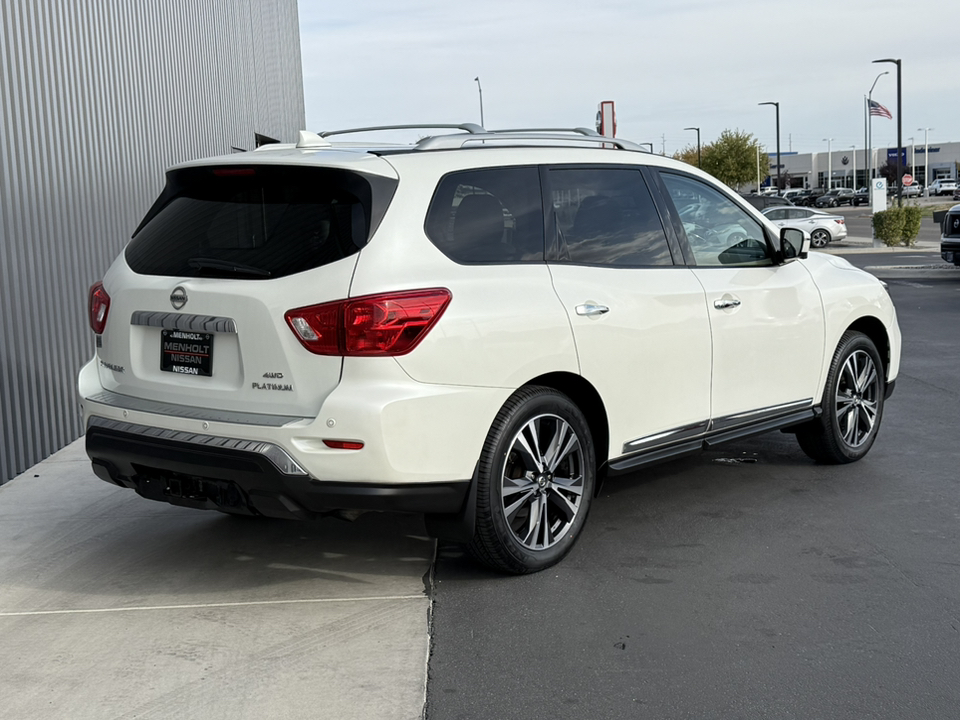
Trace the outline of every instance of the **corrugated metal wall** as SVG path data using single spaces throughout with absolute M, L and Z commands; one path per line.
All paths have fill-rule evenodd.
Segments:
M 290 142 L 305 122 L 296 0 L 0 0 L 0 429 L 0 483 L 11 478 L 81 435 L 74 380 L 79 368 L 92 354 L 92 335 L 86 320 L 87 289 L 104 273 L 162 187 L 164 168 L 182 160 L 253 148 L 255 132 Z

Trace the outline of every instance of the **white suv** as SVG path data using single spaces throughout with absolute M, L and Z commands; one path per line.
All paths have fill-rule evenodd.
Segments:
M 505 572 L 524 573 L 546 568 L 567 554 L 582 528 L 602 477 L 773 429 L 794 431 L 805 453 L 819 462 L 844 463 L 864 457 L 873 443 L 899 368 L 900 338 L 894 307 L 880 282 L 835 256 L 806 253 L 810 238 L 798 229 L 778 229 L 726 187 L 694 168 L 591 132 L 493 132 L 465 124 L 407 146 L 332 144 L 325 137 L 303 132 L 299 143 L 184 164 L 169 170 L 166 187 L 104 279 L 90 288 L 89 311 L 97 352 L 78 377 L 88 453 L 97 476 L 154 500 L 226 512 L 295 519 L 378 509 L 424 513 L 431 533 L 465 542 L 477 558 Z
M 950 179 L 937 179 L 932 182 L 929 187 L 929 195 L 940 195 L 951 194 L 957 190 L 957 181 Z

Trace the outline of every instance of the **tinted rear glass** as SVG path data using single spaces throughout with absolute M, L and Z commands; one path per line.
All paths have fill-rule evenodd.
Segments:
M 358 252 L 369 238 L 369 228 L 379 220 L 373 205 L 385 206 L 383 202 L 374 203 L 374 182 L 382 195 L 392 196 L 393 181 L 371 179 L 343 170 L 260 165 L 252 167 L 237 166 L 192 168 L 169 172 L 167 186 L 126 249 L 125 258 L 136 273 L 188 277 L 235 277 L 247 279 L 265 279 L 285 276 L 331 263 Z

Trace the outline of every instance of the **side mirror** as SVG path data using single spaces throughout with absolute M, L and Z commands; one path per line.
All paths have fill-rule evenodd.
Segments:
M 795 259 L 804 259 L 808 257 L 811 241 L 810 235 L 802 230 L 794 228 L 782 228 L 780 234 L 780 252 L 783 263 Z

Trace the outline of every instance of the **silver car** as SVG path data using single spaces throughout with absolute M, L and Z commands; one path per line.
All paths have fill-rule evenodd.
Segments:
M 788 227 L 800 229 L 809 232 L 811 239 L 811 243 L 814 248 L 822 248 L 832 241 L 837 240 L 842 240 L 847 237 L 847 230 L 844 217 L 840 215 L 827 213 L 816 209 L 801 207 L 773 207 L 762 211 L 765 216 L 781 228 Z

